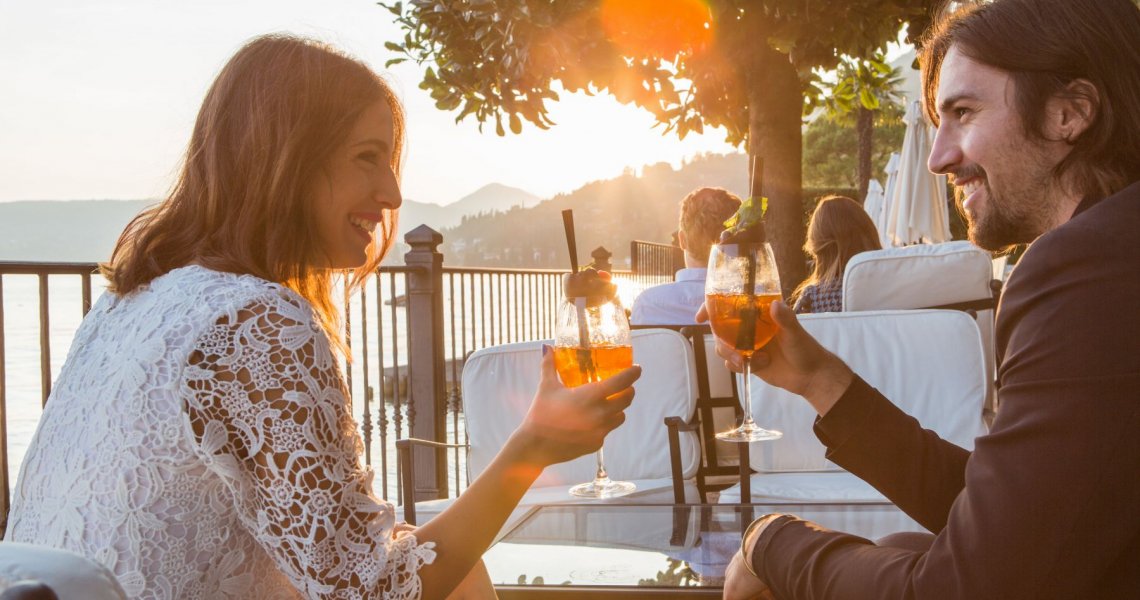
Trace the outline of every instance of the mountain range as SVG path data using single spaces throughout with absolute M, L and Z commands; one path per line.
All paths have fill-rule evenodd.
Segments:
M 0 203 L 0 260 L 51 262 L 96 262 L 108 259 L 120 232 L 133 217 L 156 200 L 69 200 L 65 201 L 17 201 Z M 493 182 L 447 206 L 404 200 L 398 225 L 399 240 L 408 231 L 421 224 L 426 224 L 437 230 L 455 227 L 466 216 L 506 211 L 516 207 L 532 207 L 540 201 L 538 197 L 520 189 Z

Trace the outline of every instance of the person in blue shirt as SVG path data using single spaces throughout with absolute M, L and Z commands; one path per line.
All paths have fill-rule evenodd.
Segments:
M 723 188 L 703 187 L 693 191 L 682 200 L 680 208 L 678 242 L 684 252 L 685 268 L 676 273 L 674 282 L 654 286 L 643 291 L 633 302 L 630 320 L 632 325 L 695 325 L 695 316 L 704 301 L 704 288 L 710 249 L 724 229 L 724 222 L 736 212 L 741 203 L 740 198 Z

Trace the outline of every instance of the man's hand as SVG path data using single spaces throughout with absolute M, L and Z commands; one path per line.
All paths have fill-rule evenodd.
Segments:
M 766 346 L 752 355 L 752 372 L 767 383 L 803 397 L 809 401 L 820 415 L 825 414 L 849 386 L 853 376 L 849 367 L 806 332 L 791 309 L 781 301 L 771 303 L 770 314 L 779 327 L 777 334 Z M 724 358 L 729 369 L 738 372 L 743 370 L 743 357 L 730 345 L 717 338 L 716 349 L 718 355 Z M 708 320 L 706 307 L 702 307 L 696 316 L 697 322 L 704 322 Z
M 723 590 L 723 600 L 774 600 L 772 593 L 765 583 L 751 574 L 744 564 L 744 557 L 738 550 L 731 560 L 725 572 L 725 582 Z

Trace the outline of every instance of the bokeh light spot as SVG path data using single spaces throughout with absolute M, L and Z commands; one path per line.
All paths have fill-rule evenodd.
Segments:
M 601 11 L 602 24 L 608 38 L 626 55 L 636 57 L 647 57 L 670 58 L 682 52 L 697 53 L 708 47 L 713 35 L 710 10 L 703 0 L 603 0 Z

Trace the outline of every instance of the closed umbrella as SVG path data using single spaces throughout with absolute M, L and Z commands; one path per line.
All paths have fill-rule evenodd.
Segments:
M 873 179 L 869 181 L 868 192 L 863 205 L 865 210 L 875 226 L 879 234 L 880 243 L 884 246 L 889 246 L 889 241 L 886 236 L 885 229 L 881 227 L 882 217 L 885 211 L 885 193 L 881 184 L 876 180 Z
M 926 165 L 932 146 L 933 128 L 927 121 L 919 104 L 916 100 L 908 106 L 905 117 L 906 127 L 896 180 L 893 187 L 888 182 L 886 232 L 892 246 L 901 246 L 916 243 L 940 243 L 950 240 L 949 222 L 945 176 L 931 174 Z

